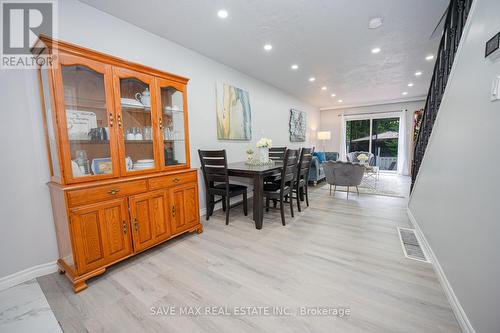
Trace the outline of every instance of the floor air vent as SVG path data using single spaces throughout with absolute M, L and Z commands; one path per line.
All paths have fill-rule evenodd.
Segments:
M 406 257 L 410 259 L 426 262 L 431 262 L 427 258 L 423 250 L 415 233 L 415 230 L 411 229 L 398 227 L 398 232 L 400 239 L 403 251 Z

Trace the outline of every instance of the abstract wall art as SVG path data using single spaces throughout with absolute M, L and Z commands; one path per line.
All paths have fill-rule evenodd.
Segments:
M 252 136 L 251 125 L 251 109 L 248 92 L 228 84 L 218 82 L 216 87 L 217 101 L 217 105 L 216 109 L 217 113 L 217 138 L 221 140 L 251 140 Z
M 307 116 L 305 112 L 293 109 L 291 109 L 290 112 L 289 130 L 290 136 L 290 142 L 302 142 L 306 141 Z

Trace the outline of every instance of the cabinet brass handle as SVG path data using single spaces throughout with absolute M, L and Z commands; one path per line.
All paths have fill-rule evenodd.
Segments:
M 114 118 L 112 113 L 110 113 L 109 118 L 110 127 L 112 128 L 114 123 Z
M 117 119 L 119 128 L 123 127 L 122 126 L 121 116 L 122 115 L 118 114 Z
M 175 206 L 172 206 L 172 214 L 174 218 L 176 215 L 176 210 Z
M 134 224 L 136 233 L 138 230 L 138 223 L 137 218 L 134 218 Z
M 176 177 L 176 178 L 173 179 L 173 181 L 174 183 L 178 183 L 181 179 Z
M 108 191 L 108 194 L 113 195 L 117 194 L 117 193 L 121 191 L 118 189 L 110 189 L 112 190 Z
M 125 236 L 127 232 L 127 226 L 125 221 L 123 221 L 123 232 Z
M 159 120 L 159 127 L 161 131 L 163 128 L 162 117 L 160 117 Z

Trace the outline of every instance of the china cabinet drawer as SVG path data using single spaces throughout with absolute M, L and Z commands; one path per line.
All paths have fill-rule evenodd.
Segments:
M 149 181 L 149 186 L 150 190 L 159 189 L 192 182 L 196 182 L 197 178 L 196 172 L 194 170 L 193 172 L 177 174 L 160 177 L 151 178 Z
M 79 190 L 76 190 L 68 192 L 68 201 L 70 206 L 72 206 L 94 202 L 127 196 L 147 191 L 147 184 L 146 180 L 142 180 L 138 181 L 135 181 L 112 185 L 101 186 L 97 187 Z

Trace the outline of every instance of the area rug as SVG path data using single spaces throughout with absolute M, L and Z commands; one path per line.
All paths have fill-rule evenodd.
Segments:
M 368 185 L 364 181 L 359 187 L 358 185 L 360 195 L 364 194 L 406 198 L 409 193 L 409 177 L 390 174 L 391 175 L 385 175 L 381 174 L 378 181 L 374 185 L 371 181 Z M 321 183 L 317 185 L 322 190 L 329 192 L 330 188 L 330 185 L 326 183 Z M 346 196 L 347 187 L 337 186 L 336 192 L 343 192 L 342 195 Z M 350 195 L 356 196 L 357 194 L 355 187 L 350 187 Z M 332 196 L 333 194 L 333 185 L 332 187 Z

